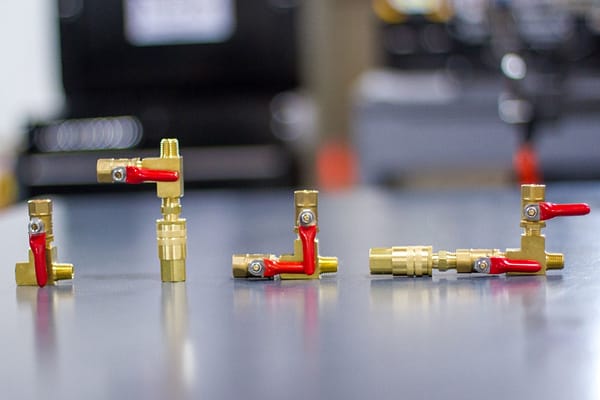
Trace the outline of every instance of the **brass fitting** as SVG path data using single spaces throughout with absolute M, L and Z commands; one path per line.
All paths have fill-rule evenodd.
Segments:
M 29 256 L 27 262 L 20 262 L 16 264 L 15 271 L 16 284 L 20 286 L 43 286 L 46 284 L 54 285 L 57 281 L 62 280 L 73 279 L 74 273 L 73 264 L 62 263 L 58 263 L 57 248 L 53 245 L 54 235 L 53 237 L 52 202 L 50 199 L 38 199 L 28 201 L 28 205 L 30 240 Z M 36 274 L 36 260 L 32 249 L 31 232 L 44 235 L 40 250 L 42 251 L 40 260 L 45 268 L 45 275 L 47 280 L 40 282 Z
M 180 218 L 181 210 L 181 198 L 184 194 L 183 159 L 179 153 L 178 139 L 162 139 L 160 146 L 160 157 L 149 158 L 115 159 L 99 159 L 97 163 L 97 180 L 101 183 L 136 183 L 151 182 L 157 184 L 157 195 L 161 200 L 161 213 L 163 218 L 156 221 L 158 253 L 161 269 L 161 278 L 163 282 L 173 282 L 186 281 L 186 248 L 187 238 L 186 219 Z
M 372 274 L 390 274 L 396 276 L 407 276 L 416 277 L 426 275 L 431 276 L 434 269 L 442 271 L 454 269 L 459 273 L 484 272 L 493 273 L 488 271 L 490 260 L 503 260 L 509 266 L 504 272 L 513 275 L 545 275 L 547 270 L 564 268 L 564 256 L 560 253 L 549 253 L 545 251 L 545 237 L 540 231 L 546 225 L 544 221 L 557 216 L 582 215 L 589 213 L 589 206 L 585 204 L 569 204 L 561 205 L 545 202 L 545 185 L 521 185 L 521 222 L 520 226 L 524 228 L 524 232 L 521 236 L 521 249 L 507 249 L 504 253 L 497 249 L 459 249 L 454 252 L 449 252 L 444 250 L 434 253 L 431 246 L 413 246 L 382 248 L 371 248 L 369 254 L 369 266 Z M 531 263 L 535 263 L 539 268 L 532 268 Z
M 294 252 L 290 254 L 285 254 L 278 257 L 272 254 L 235 254 L 232 258 L 233 277 L 238 278 L 272 278 L 277 275 L 282 279 L 318 279 L 322 273 L 333 273 L 337 272 L 338 261 L 337 257 L 325 257 L 319 255 L 317 234 L 318 230 L 318 190 L 300 190 L 294 192 L 295 212 L 294 230 L 298 235 L 294 242 Z M 305 229 L 314 229 L 314 239 L 309 242 L 302 238 Z M 311 251 L 314 255 L 314 265 L 304 257 L 304 249 L 310 249 L 306 246 L 313 247 Z M 314 266 L 314 272 L 310 271 Z
M 431 246 L 406 246 L 402 247 L 382 248 L 371 248 L 369 254 L 370 268 L 371 274 L 390 274 L 396 276 L 405 276 L 418 277 L 426 275 L 431 276 L 434 268 L 443 271 L 454 269 L 461 273 L 466 273 L 475 272 L 473 269 L 476 261 L 482 258 L 495 257 L 504 257 L 505 254 L 496 249 L 458 249 L 454 252 L 449 252 L 444 250 L 434 253 Z
M 514 259 L 531 259 L 539 262 L 542 267 L 537 275 L 546 275 L 546 270 L 553 269 L 564 269 L 564 255 L 561 253 L 549 253 L 545 251 L 545 237 L 540 231 L 547 226 L 543 219 L 533 220 L 527 216 L 530 205 L 541 203 L 545 201 L 545 185 L 539 185 L 531 184 L 521 186 L 521 215 L 520 226 L 525 229 L 521 236 L 521 247 L 516 249 L 506 249 L 506 257 Z M 520 273 L 512 273 L 511 274 L 517 275 Z

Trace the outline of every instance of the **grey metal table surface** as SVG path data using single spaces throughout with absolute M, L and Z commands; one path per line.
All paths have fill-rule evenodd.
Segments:
M 183 214 L 188 220 L 187 283 L 161 283 L 156 251 L 154 219 L 159 216 L 159 200 L 150 192 L 121 195 L 55 197 L 55 232 L 60 261 L 75 263 L 75 281 L 41 289 L 14 286 L 14 263 L 26 258 L 26 205 L 18 205 L 0 213 L 2 268 L 0 272 L 0 360 L 1 399 L 34 398 L 96 399 L 142 398 L 275 399 L 342 398 L 346 399 L 387 398 L 527 399 L 538 398 L 600 399 L 600 212 L 600 184 L 564 184 L 547 187 L 547 200 L 559 202 L 587 201 L 593 212 L 585 217 L 556 219 L 547 223 L 547 249 L 566 254 L 566 268 L 543 277 L 463 277 L 449 272 L 421 279 L 370 277 L 368 267 L 368 247 L 431 243 L 436 250 L 470 247 L 519 247 L 519 189 L 389 191 L 369 189 L 320 196 L 320 250 L 323 255 L 340 257 L 339 273 L 314 281 L 241 281 L 231 278 L 231 254 L 247 252 L 287 253 L 292 250 L 293 200 L 291 191 L 230 191 L 188 192 L 183 200 Z

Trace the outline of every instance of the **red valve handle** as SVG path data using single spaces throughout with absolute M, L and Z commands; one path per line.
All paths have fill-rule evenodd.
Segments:
M 559 204 L 547 202 L 539 202 L 539 220 L 546 220 L 551 219 L 555 217 L 566 216 L 576 216 L 585 215 L 590 212 L 590 206 L 585 203 Z
M 36 278 L 37 282 L 40 287 L 44 287 L 47 283 L 46 251 L 45 242 L 46 244 L 46 232 L 40 233 L 31 233 L 29 236 L 29 242 L 30 248 L 34 256 L 34 263 Z
M 476 260 L 474 264 L 474 270 L 477 272 L 489 274 L 500 274 L 510 272 L 533 273 L 537 272 L 541 269 L 541 265 L 537 261 L 531 260 L 520 260 L 508 259 L 504 257 L 483 257 Z
M 508 259 L 504 257 L 490 257 L 490 261 L 489 274 L 500 274 L 510 272 L 516 272 L 533 273 L 537 272 L 541 269 L 541 265 L 537 261 L 531 260 L 518 260 Z
M 299 226 L 298 231 L 302 244 L 303 254 L 303 258 L 302 262 L 288 261 L 279 261 L 267 259 L 263 259 L 265 269 L 263 277 L 272 277 L 279 274 L 286 273 L 303 273 L 307 275 L 312 275 L 315 271 L 315 240 L 317 229 L 316 225 L 310 226 Z
M 125 183 L 132 184 L 138 184 L 151 181 L 152 182 L 176 182 L 179 178 L 179 174 L 177 171 L 163 170 L 157 170 L 142 168 L 131 166 L 126 166 L 126 174 Z

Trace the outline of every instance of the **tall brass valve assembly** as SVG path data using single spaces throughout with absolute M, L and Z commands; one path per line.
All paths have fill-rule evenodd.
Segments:
M 509 249 L 503 252 L 497 249 L 458 249 L 454 252 L 442 250 L 434 253 L 431 246 L 403 246 L 387 248 L 370 248 L 369 263 L 371 274 L 386 274 L 396 276 L 420 277 L 426 275 L 431 276 L 434 269 L 441 271 L 454 269 L 459 273 L 507 274 L 512 275 L 545 275 L 547 270 L 564 268 L 564 256 L 560 253 L 548 253 L 545 249 L 545 236 L 540 232 L 546 225 L 545 221 L 556 217 L 584 215 L 590 213 L 590 208 L 586 203 L 566 204 L 556 204 L 545 201 L 545 186 L 528 184 L 521 187 L 521 227 L 525 229 L 521 236 L 521 248 Z
M 178 139 L 163 139 L 160 144 L 160 156 L 151 158 L 113 159 L 98 159 L 97 164 L 97 178 L 99 183 L 122 183 L 126 184 L 157 183 L 157 195 L 161 200 L 161 211 L 163 218 L 156 221 L 158 252 L 161 271 L 161 278 L 163 282 L 175 282 L 186 281 L 186 248 L 187 238 L 186 219 L 180 218 L 181 210 L 181 204 L 180 200 L 184 193 L 183 174 L 183 159 L 179 153 Z

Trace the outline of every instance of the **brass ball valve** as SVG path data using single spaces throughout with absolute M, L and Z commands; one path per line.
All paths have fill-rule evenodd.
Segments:
M 338 261 L 336 257 L 324 257 L 319 255 L 317 234 L 318 230 L 318 191 L 312 190 L 300 190 L 294 192 L 295 208 L 295 232 L 299 234 L 294 243 L 294 253 L 278 257 L 271 254 L 237 254 L 232 256 L 233 276 L 239 278 L 272 279 L 277 275 L 282 279 L 318 279 L 322 273 L 330 273 L 337 272 Z
M 590 213 L 590 208 L 586 203 L 566 204 L 556 204 L 545 201 L 545 185 L 521 185 L 521 225 L 524 229 L 521 239 L 521 247 L 517 249 L 507 249 L 504 253 L 497 249 L 459 249 L 454 252 L 442 251 L 434 253 L 431 246 L 410 246 L 386 248 L 371 248 L 369 255 L 370 270 L 372 274 L 390 274 L 396 276 L 416 276 L 431 275 L 434 268 L 443 271 L 454 268 L 458 273 L 481 273 L 494 274 L 505 273 L 513 275 L 545 275 L 547 270 L 564 268 L 564 256 L 560 253 L 546 253 L 545 248 L 545 237 L 540 230 L 546 226 L 544 221 L 561 216 L 569 216 L 584 215 Z
M 60 280 L 74 279 L 73 264 L 57 263 L 57 250 L 53 243 L 54 238 L 52 216 L 53 212 L 52 205 L 52 201 L 48 199 L 37 199 L 28 201 L 29 225 L 28 224 L 29 237 L 29 260 L 26 262 L 20 262 L 16 264 L 15 271 L 15 277 L 17 285 L 22 286 L 36 286 L 43 287 L 48 284 L 53 285 Z
M 179 153 L 179 145 L 177 139 L 162 139 L 160 146 L 160 157 L 149 158 L 115 159 L 98 159 L 97 164 L 97 178 L 99 183 L 116 183 L 137 184 L 149 182 L 157 184 L 157 196 L 161 198 L 161 211 L 163 218 L 156 221 L 157 233 L 158 253 L 161 269 L 161 278 L 163 282 L 173 282 L 186 281 L 186 249 L 187 237 L 186 220 L 179 217 L 181 213 L 181 204 L 180 200 L 184 193 L 183 174 L 183 159 Z

